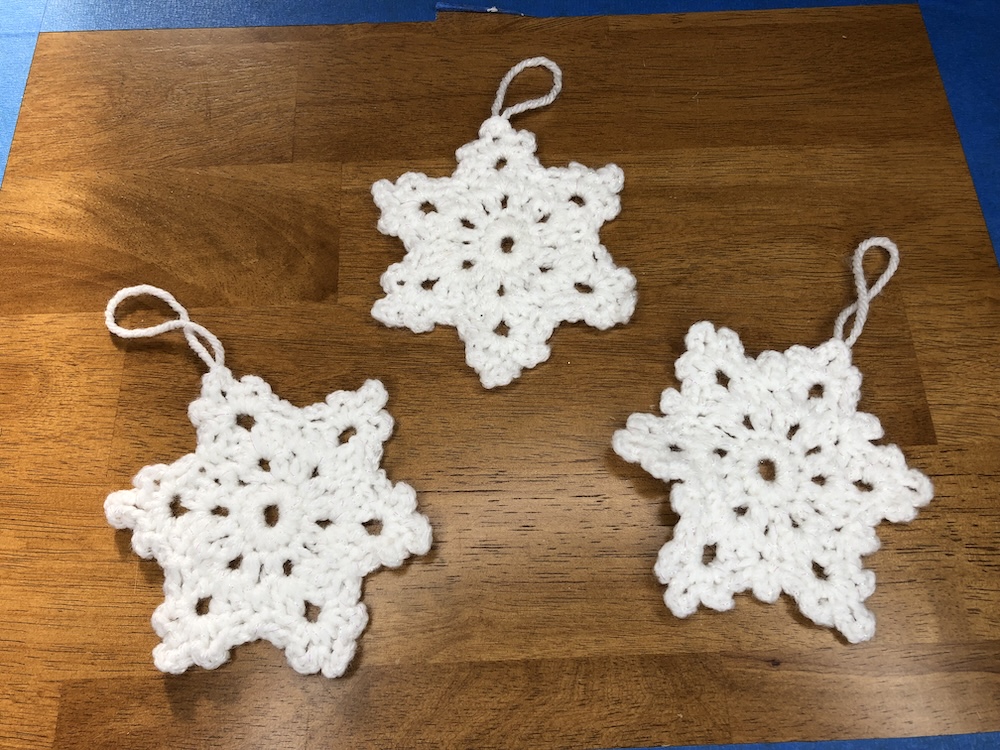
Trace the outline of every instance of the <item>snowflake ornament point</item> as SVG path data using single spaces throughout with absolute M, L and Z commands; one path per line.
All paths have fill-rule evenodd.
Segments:
M 613 164 L 594 170 L 572 161 L 567 167 L 543 167 L 535 155 L 536 145 L 534 134 L 512 128 L 510 116 L 552 102 L 561 88 L 561 70 L 546 58 L 529 59 L 512 68 L 501 83 L 491 116 L 480 127 L 478 139 L 456 150 L 457 167 L 451 177 L 433 178 L 421 173 L 406 173 L 393 182 L 382 179 L 372 184 L 372 197 L 381 211 L 378 230 L 401 239 L 407 251 L 402 261 L 392 264 L 380 278 L 385 297 L 374 302 L 371 315 L 384 324 L 426 333 L 439 323 L 455 327 L 466 346 L 466 363 L 478 372 L 486 388 L 506 385 L 550 356 L 548 340 L 559 323 L 582 321 L 601 330 L 629 321 L 636 305 L 635 279 L 627 269 L 617 267 L 598 237 L 601 226 L 619 214 L 623 171 Z M 533 66 L 544 66 L 553 73 L 554 85 L 548 95 L 501 110 L 507 86 L 522 69 Z
M 139 470 L 131 489 L 112 492 L 105 501 L 105 515 L 113 527 L 132 530 L 132 547 L 142 558 L 155 558 L 164 570 L 164 601 L 153 613 L 152 624 L 161 641 L 152 654 L 158 670 L 178 674 L 194 664 L 212 670 L 228 660 L 231 648 L 251 640 L 266 639 L 285 651 L 289 663 L 298 671 L 336 677 L 346 670 L 368 617 L 360 598 L 362 577 L 380 566 L 398 566 L 408 555 L 426 553 L 432 544 L 428 519 L 416 512 L 415 491 L 403 482 L 393 485 L 380 467 L 383 445 L 394 425 L 384 407 L 388 396 L 380 381 L 368 380 L 357 391 L 335 391 L 323 402 L 300 408 L 277 397 L 263 379 L 249 375 L 236 379 L 224 365 L 222 346 L 210 332 L 192 321 L 172 296 L 153 286 L 124 288 L 109 303 L 105 321 L 112 332 L 126 338 L 147 337 L 178 328 L 210 369 L 203 377 L 201 394 L 188 409 L 197 434 L 197 449 L 172 463 L 151 465 Z M 148 329 L 126 329 L 115 323 L 114 312 L 123 299 L 146 294 L 160 298 L 177 313 L 178 318 Z
M 784 591 L 796 601 L 801 612 L 819 625 L 835 628 L 851 643 L 871 639 L 876 622 L 863 603 L 875 589 L 875 574 L 863 568 L 861 558 L 879 548 L 874 528 L 883 520 L 908 522 L 934 495 L 930 479 L 908 466 L 898 446 L 874 444 L 884 433 L 876 416 L 855 410 L 860 398 L 861 372 L 851 363 L 851 348 L 864 326 L 870 301 L 879 293 L 898 266 L 898 249 L 888 238 L 878 237 L 861 242 L 853 257 L 857 300 L 838 317 L 833 338 L 817 347 L 794 346 L 784 352 L 769 351 L 748 358 L 737 333 L 705 321 L 692 325 L 685 338 L 686 350 L 674 365 L 681 389 L 666 389 L 661 396 L 661 416 L 636 413 L 613 435 L 612 447 L 620 456 L 672 485 L 671 504 L 680 517 L 671 540 L 661 548 L 653 571 L 667 588 L 663 600 L 677 617 L 689 616 L 701 605 L 721 611 L 733 607 L 733 595 L 749 590 L 762 601 L 773 602 Z M 870 289 L 861 266 L 866 251 L 877 246 L 889 253 L 888 268 Z M 844 324 L 854 315 L 851 334 L 844 336 Z

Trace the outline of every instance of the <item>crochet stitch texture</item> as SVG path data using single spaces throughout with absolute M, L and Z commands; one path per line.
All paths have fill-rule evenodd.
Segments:
M 898 446 L 874 444 L 885 434 L 876 416 L 857 411 L 862 375 L 851 363 L 851 346 L 864 322 L 862 313 L 848 342 L 840 337 L 844 318 L 839 319 L 836 337 L 815 348 L 795 345 L 783 353 L 767 351 L 754 358 L 748 357 L 736 332 L 703 321 L 692 326 L 686 337 L 686 351 L 674 365 L 681 389 L 666 388 L 659 403 L 663 416 L 634 413 L 612 439 L 615 452 L 671 485 L 670 502 L 679 519 L 671 540 L 661 548 L 654 571 L 666 588 L 665 603 L 677 617 L 687 617 L 701 604 L 720 611 L 733 608 L 733 594 L 749 590 L 764 602 L 774 602 L 784 590 L 796 601 L 802 613 L 820 625 L 837 628 L 850 642 L 869 640 L 875 632 L 875 618 L 862 602 L 875 590 L 875 573 L 862 568 L 861 557 L 879 549 L 875 528 L 883 520 L 909 522 L 933 495 L 931 483 L 921 472 L 908 468 Z M 864 242 L 854 265 L 860 271 L 860 257 L 869 246 L 892 244 L 883 237 Z M 858 291 L 864 310 L 873 293 Z
M 426 553 L 431 545 L 431 525 L 416 510 L 416 492 L 405 483 L 392 484 L 380 466 L 383 442 L 390 436 L 394 421 L 384 408 L 388 395 L 379 380 L 369 380 L 357 391 L 334 391 L 324 402 L 298 408 L 276 396 L 265 381 L 252 375 L 236 379 L 222 363 L 221 346 L 202 380 L 202 394 L 188 408 L 197 433 L 197 449 L 171 464 L 146 466 L 133 478 L 134 489 L 111 493 L 104 504 L 108 522 L 118 529 L 132 529 L 132 547 L 142 558 L 155 558 L 164 570 L 164 602 L 155 610 L 151 623 L 163 642 L 152 651 L 157 669 L 176 674 L 195 664 L 211 670 L 226 662 L 233 646 L 263 638 L 284 650 L 288 661 L 298 672 L 340 676 L 353 658 L 356 640 L 367 624 L 367 610 L 360 601 L 362 577 L 381 566 L 398 567 L 409 555 Z M 189 321 L 184 333 L 204 331 Z M 109 305 L 109 328 L 113 323 L 113 305 Z
M 599 239 L 599 228 L 618 215 L 624 177 L 620 168 L 612 164 L 593 171 L 575 162 L 565 167 L 543 167 L 535 155 L 536 143 L 533 133 L 515 130 L 508 121 L 511 114 L 552 101 L 561 86 L 561 75 L 553 62 L 538 57 L 515 66 L 502 83 L 492 115 L 480 128 L 478 139 L 456 150 L 457 167 L 451 177 L 431 178 L 421 173 L 405 173 L 394 183 L 382 179 L 372 186 L 373 199 L 381 210 L 378 230 L 401 239 L 408 253 L 384 273 L 380 281 L 386 296 L 373 304 L 372 315 L 383 324 L 427 333 L 438 323 L 454 326 L 466 346 L 466 360 L 487 388 L 505 385 L 550 356 L 548 340 L 560 322 L 583 322 L 603 330 L 629 320 L 636 305 L 635 279 L 627 269 L 617 267 Z M 499 111 L 508 82 L 521 70 L 532 65 L 544 65 L 554 72 L 556 84 L 549 96 Z

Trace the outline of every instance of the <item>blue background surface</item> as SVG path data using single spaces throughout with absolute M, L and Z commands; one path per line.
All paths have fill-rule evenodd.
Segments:
M 894 0 L 498 0 L 486 3 L 413 0 L 219 0 L 194 6 L 186 0 L 0 0 L 0 181 L 5 168 L 38 34 L 43 31 L 66 31 L 162 28 L 272 26 L 433 20 L 437 9 L 485 10 L 492 7 L 532 16 L 566 16 L 766 9 L 827 6 L 891 4 Z M 1000 260 L 1000 0 L 918 0 L 995 250 Z M 724 746 L 737 750 L 1000 750 L 1000 733 L 908 739 L 784 743 Z

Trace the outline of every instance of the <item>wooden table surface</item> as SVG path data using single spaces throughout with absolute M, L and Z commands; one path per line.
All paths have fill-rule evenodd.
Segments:
M 449 13 L 430 24 L 41 35 L 0 199 L 0 685 L 0 747 L 581 748 L 916 735 L 1000 730 L 1000 388 L 1000 276 L 917 6 L 542 20 Z M 146 464 L 174 461 L 196 445 L 187 412 L 204 368 L 177 333 L 126 345 L 105 330 L 102 309 L 116 290 L 139 282 L 167 288 L 222 340 L 233 373 L 261 375 L 285 399 L 302 406 L 376 376 L 385 383 L 396 424 L 383 464 L 391 479 L 412 484 L 435 532 L 432 552 L 364 582 L 370 621 L 351 669 L 340 679 L 298 675 L 266 641 L 239 646 L 224 667 L 168 676 L 153 668 L 150 614 L 162 599 L 160 568 L 132 553 L 129 533 L 107 525 L 102 502 Z M 878 619 L 874 639 L 856 646 L 803 618 L 787 596 L 770 606 L 743 594 L 729 613 L 702 609 L 684 621 L 670 614 L 651 568 L 674 523 L 666 485 L 613 453 L 610 438 L 632 412 L 655 412 L 690 324 L 703 319 L 738 330 L 749 353 L 826 341 L 838 312 L 851 301 L 850 254 L 869 235 L 888 235 L 899 244 L 903 265 L 873 308 L 853 358 L 864 374 L 862 405 L 935 485 L 935 498 L 910 525 L 880 525 L 881 550 L 865 559 L 879 581 L 867 604 Z M 412 170 L 451 175 L 455 149 L 476 137 L 503 74 L 516 62 L 543 53 L 562 65 L 565 91 L 550 107 L 515 117 L 514 125 L 536 133 L 543 165 L 618 163 L 625 175 L 621 214 L 600 232 L 615 261 L 637 277 L 639 302 L 631 323 L 605 331 L 565 323 L 551 337 L 552 358 L 503 389 L 483 389 L 452 327 L 421 335 L 382 326 L 369 315 L 383 270 L 404 255 L 400 241 L 380 234 L 370 184 Z M 510 87 L 512 101 L 547 91 L 548 74 L 529 70 Z M 149 311 L 130 316 L 130 324 L 158 319 Z

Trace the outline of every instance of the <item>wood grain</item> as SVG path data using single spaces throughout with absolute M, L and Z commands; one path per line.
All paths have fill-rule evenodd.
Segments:
M 6 333 L 0 355 L 0 747 L 581 748 L 915 735 L 1000 730 L 1000 393 L 993 377 L 1000 358 L 1000 277 L 917 7 L 883 7 L 544 20 L 445 13 L 434 24 L 41 35 L 0 199 L 0 320 Z M 161 599 L 162 574 L 103 519 L 102 501 L 146 464 L 173 460 L 194 448 L 186 406 L 197 394 L 202 365 L 177 335 L 123 345 L 104 330 L 102 308 L 118 287 L 136 283 L 165 286 L 223 341 L 233 371 L 261 375 L 282 397 L 302 406 L 376 376 L 386 384 L 396 428 L 383 460 L 390 479 L 412 483 L 435 530 L 432 553 L 366 579 L 364 592 L 372 618 L 348 674 L 337 680 L 297 675 L 269 643 L 241 645 L 221 669 L 163 676 L 152 666 L 150 614 Z M 854 647 L 804 619 L 786 598 L 771 606 L 742 595 L 733 611 L 674 619 L 650 570 L 675 521 L 667 486 L 612 453 L 609 437 L 635 411 L 656 411 L 689 325 L 703 318 L 739 331 L 749 352 L 821 343 L 851 296 L 850 254 L 861 238 L 890 235 L 902 249 L 902 268 L 875 305 L 854 356 L 865 377 L 862 404 L 935 484 L 936 498 L 911 525 L 881 525 L 882 549 L 865 560 L 879 580 L 869 605 L 879 620 L 874 640 Z M 602 229 L 602 242 L 638 279 L 640 303 L 630 324 L 606 331 L 565 324 L 551 337 L 552 358 L 504 389 L 484 391 L 450 327 L 421 335 L 382 327 L 369 314 L 382 271 L 404 253 L 398 240 L 378 234 L 370 184 L 414 170 L 450 175 L 456 148 L 474 138 L 508 67 L 539 53 L 563 67 L 565 91 L 551 107 L 519 116 L 514 125 L 535 132 L 545 165 L 618 163 L 627 175 L 621 215 Z M 544 74 L 531 70 L 511 86 L 510 99 L 535 96 L 549 85 Z M 157 311 L 132 309 L 131 322 L 156 320 Z

